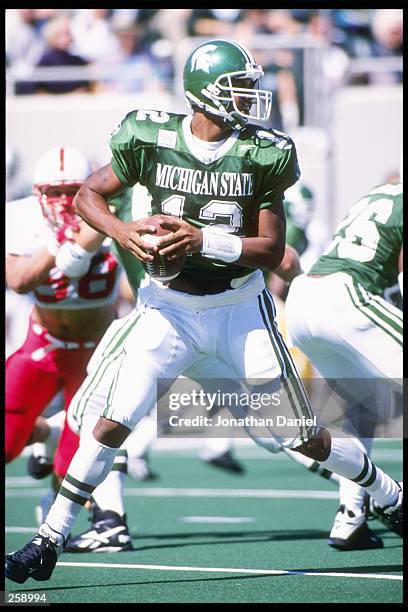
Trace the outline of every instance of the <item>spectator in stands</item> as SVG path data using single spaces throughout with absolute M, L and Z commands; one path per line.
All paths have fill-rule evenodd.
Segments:
M 193 9 L 187 23 L 187 31 L 189 36 L 197 36 L 226 37 L 234 38 L 235 24 L 240 21 L 245 11 L 245 9 Z
M 351 60 L 358 59 L 381 57 L 395 57 L 402 56 L 403 26 L 403 18 L 402 9 L 336 9 L 332 11 L 335 29 L 331 42 L 341 47 Z M 358 73 L 354 71 L 348 80 L 348 84 L 354 84 L 358 85 L 376 83 L 386 84 L 402 82 L 402 68 L 393 70 L 386 66 L 383 71 L 377 70 L 373 71 L 361 69 Z
M 95 9 L 77 9 L 72 20 L 72 34 L 74 40 L 72 50 L 81 57 L 90 62 L 102 62 L 107 61 L 119 51 L 119 45 L 117 39 L 112 30 L 109 9 L 93 8 Z
M 52 19 L 44 26 L 43 33 L 47 46 L 43 54 L 38 63 L 38 67 L 45 66 L 83 66 L 87 65 L 87 61 L 77 55 L 72 54 L 70 50 L 73 40 L 71 25 L 71 21 L 68 16 L 62 15 Z M 85 92 L 91 90 L 91 85 L 89 81 L 83 80 L 68 81 L 42 82 L 37 83 L 34 88 L 36 93 L 45 93 L 60 94 L 74 92 Z
M 403 13 L 402 9 L 376 9 L 373 16 L 371 28 L 374 39 L 373 48 L 373 55 L 381 57 L 392 56 L 402 56 L 403 46 Z
M 370 25 L 372 16 L 373 9 L 326 9 L 319 12 L 328 16 L 332 23 L 332 31 L 330 36 L 332 44 L 337 45 L 344 50 L 351 59 L 364 57 L 368 57 L 372 55 L 372 37 Z
M 151 21 L 151 27 L 159 34 L 162 39 L 166 39 L 174 45 L 178 43 L 188 35 L 187 30 L 187 22 L 192 13 L 193 9 L 179 8 L 173 9 L 167 8 L 169 9 L 160 9 Z
M 141 44 L 145 49 L 150 48 L 150 46 L 157 38 L 157 33 L 154 26 L 152 24 L 155 17 L 166 9 L 112 9 L 110 17 L 112 23 L 134 25 L 139 26 L 139 32 Z M 170 9 L 170 11 L 177 11 L 177 9 Z
M 37 25 L 36 15 L 34 9 L 8 9 L 6 12 L 6 27 L 5 31 L 6 35 L 6 54 L 7 64 L 16 66 L 19 62 L 31 66 L 35 65 L 41 55 L 44 46 Z
M 35 9 L 8 9 L 6 12 L 5 34 L 6 58 L 7 65 L 13 68 L 16 76 L 27 76 L 40 58 L 44 48 L 44 42 L 41 36 L 37 23 Z M 31 85 L 24 82 L 17 82 L 15 92 L 17 94 L 31 93 L 32 90 Z
M 314 10 L 304 14 L 304 18 L 306 19 L 307 33 L 311 35 L 314 39 L 319 40 L 326 45 L 321 59 L 322 63 L 322 69 L 325 77 L 321 83 L 322 96 L 325 90 L 332 90 L 345 83 L 347 71 L 350 64 L 350 57 L 344 47 L 344 43 L 346 39 L 345 33 L 336 28 L 334 22 L 334 12 L 328 9 Z
M 127 92 L 133 93 L 145 91 L 160 90 L 162 89 L 158 74 L 158 68 L 153 56 L 150 51 L 148 46 L 143 44 L 143 32 L 141 26 L 129 19 L 120 15 L 116 18 L 112 18 L 112 27 L 118 43 L 118 51 L 110 60 L 110 65 L 114 64 L 117 68 L 114 79 L 109 79 L 104 86 L 104 91 Z
M 294 19 L 289 10 L 279 9 L 275 10 L 265 9 L 246 9 L 241 12 L 241 19 L 235 26 L 234 39 L 248 47 L 255 55 L 256 60 L 264 66 L 265 76 L 262 83 L 264 87 L 273 92 L 274 100 L 269 125 L 274 128 L 289 132 L 298 126 L 302 118 L 303 107 L 302 98 L 302 51 L 274 48 L 263 50 L 254 48 L 257 35 L 273 34 L 292 35 L 299 33 L 303 26 Z

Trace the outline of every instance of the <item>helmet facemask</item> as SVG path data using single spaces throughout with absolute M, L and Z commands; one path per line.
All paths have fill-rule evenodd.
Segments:
M 266 90 L 259 89 L 259 78 L 264 74 L 261 70 L 258 77 L 254 78 L 246 73 L 239 72 L 222 75 L 216 80 L 214 84 L 210 84 L 207 88 L 213 100 L 220 102 L 227 112 L 235 112 L 247 122 L 250 119 L 261 121 L 266 121 L 269 117 L 271 109 L 271 105 L 272 93 Z M 253 88 L 242 87 L 237 84 L 238 79 L 247 80 L 253 80 L 254 84 Z M 236 98 L 249 101 L 245 108 L 238 108 Z M 252 113 L 250 112 L 255 104 L 255 109 Z M 207 95 L 204 89 L 202 95 Z
M 59 243 L 74 239 L 74 234 L 79 230 L 80 219 L 74 211 L 73 200 L 78 190 L 90 174 L 91 169 L 87 160 L 81 153 L 69 147 L 54 147 L 42 155 L 35 166 L 33 185 L 34 192 L 40 204 L 45 221 L 48 226 L 54 233 Z
M 75 233 L 79 231 L 79 227 L 80 219 L 74 211 L 73 202 L 75 196 L 82 182 L 75 183 L 71 182 L 60 181 L 52 184 L 34 184 L 34 192 L 40 204 L 44 218 L 48 226 L 54 233 L 59 243 L 61 243 L 68 239 L 73 239 Z
M 247 64 L 247 70 L 226 73 L 219 76 L 214 83 L 210 83 L 200 91 L 202 95 L 208 102 L 202 102 L 188 91 L 186 93 L 187 100 L 191 105 L 195 105 L 211 114 L 223 117 L 224 121 L 234 128 L 240 130 L 244 129 L 249 119 L 260 121 L 266 121 L 270 116 L 272 100 L 272 92 L 259 89 L 259 79 L 264 74 L 262 68 L 256 64 Z M 254 81 L 254 87 L 240 87 L 236 82 L 242 79 Z M 242 100 L 247 100 L 249 104 L 238 107 L 236 98 L 239 98 L 241 106 Z M 255 104 L 255 110 L 251 111 Z

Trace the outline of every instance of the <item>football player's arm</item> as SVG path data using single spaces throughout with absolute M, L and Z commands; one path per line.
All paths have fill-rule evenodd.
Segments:
M 81 223 L 79 232 L 75 235 L 75 242 L 84 249 L 89 252 L 93 252 L 97 251 L 101 244 L 102 244 L 106 237 L 105 235 L 97 231 L 90 226 L 86 223 Z
M 75 236 L 74 241 L 66 241 L 59 249 L 55 260 L 57 268 L 70 278 L 79 278 L 85 275 L 88 271 L 93 257 L 104 240 L 105 236 L 99 232 L 90 227 L 86 222 L 81 223 L 79 232 Z
M 139 260 L 148 262 L 154 259 L 147 251 L 155 252 L 158 248 L 143 241 L 141 237 L 141 232 L 154 234 L 157 230 L 144 219 L 127 223 L 120 220 L 110 211 L 107 200 L 121 191 L 125 188 L 113 170 L 111 164 L 107 164 L 91 175 L 81 186 L 74 199 L 75 212 L 79 215 L 93 228 L 97 231 L 116 240 L 122 247 L 131 251 Z
M 46 281 L 50 271 L 55 265 L 55 255 L 53 255 L 45 248 L 43 248 L 31 256 L 11 254 L 6 257 L 6 280 L 7 286 L 19 294 L 24 294 L 28 293 L 34 289 L 39 285 Z
M 293 247 L 286 243 L 284 256 L 281 263 L 273 272 L 280 277 L 283 281 L 287 283 L 291 283 L 294 278 L 302 273 L 299 256 L 297 252 Z
M 296 250 L 287 243 L 286 244 L 284 257 L 280 265 L 272 272 L 268 274 L 267 285 L 272 294 L 277 296 L 283 301 L 285 301 L 287 296 L 290 284 L 294 278 L 302 273 L 299 256 Z
M 275 203 L 273 207 L 261 209 L 259 215 L 258 232 L 258 236 L 254 238 L 242 238 L 243 243 L 241 256 L 237 261 L 238 264 L 245 266 L 258 268 L 264 271 L 273 271 L 280 265 L 284 257 L 285 251 L 285 238 L 286 224 L 282 198 Z

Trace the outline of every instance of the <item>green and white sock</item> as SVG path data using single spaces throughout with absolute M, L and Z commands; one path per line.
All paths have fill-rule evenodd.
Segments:
M 95 488 L 106 478 L 112 467 L 118 449 L 105 446 L 96 441 L 91 435 L 86 441 L 81 443 L 71 462 L 58 494 L 45 520 L 51 529 L 61 534 L 66 538 L 70 532 L 83 506 L 93 493 Z

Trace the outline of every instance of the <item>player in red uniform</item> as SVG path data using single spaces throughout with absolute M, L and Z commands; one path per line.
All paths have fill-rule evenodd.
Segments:
M 95 347 L 107 327 L 115 317 L 114 301 L 119 271 L 119 267 L 108 246 L 103 245 L 96 251 L 84 254 L 74 240 L 81 221 L 73 212 L 72 202 L 77 191 L 91 170 L 87 161 L 79 152 L 67 147 L 51 149 L 38 160 L 34 175 L 34 195 L 7 204 L 6 280 L 8 287 L 20 294 L 31 294 L 34 301 L 27 335 L 23 345 L 8 358 L 6 364 L 6 429 L 5 454 L 7 463 L 17 457 L 27 443 L 45 440 L 48 433 L 46 423 L 36 427 L 36 419 L 59 390 L 63 390 L 66 409 L 85 376 L 87 363 Z M 63 478 L 80 439 L 65 423 L 54 459 L 54 473 Z M 75 255 L 78 251 L 82 255 L 79 265 L 75 267 Z

